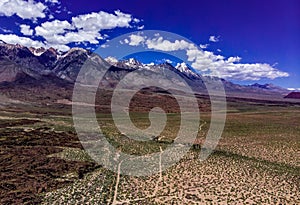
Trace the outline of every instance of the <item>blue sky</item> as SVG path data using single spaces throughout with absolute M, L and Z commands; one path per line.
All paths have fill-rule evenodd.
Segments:
M 263 0 L 225 0 L 195 1 L 187 0 L 183 1 L 157 0 L 148 1 L 134 0 L 129 1 L 119 0 L 103 0 L 99 1 L 91 0 L 80 1 L 68 0 L 46 0 L 42 1 L 10 0 L 0 0 L 0 39 L 8 43 L 17 43 L 37 47 L 41 46 L 52 47 L 62 50 L 66 50 L 71 47 L 76 46 L 94 49 L 107 41 L 124 33 L 147 30 L 162 30 L 178 34 L 198 45 L 197 56 L 190 64 L 201 73 L 204 69 L 203 65 L 216 66 L 224 77 L 231 81 L 243 84 L 260 83 L 272 83 L 288 88 L 300 88 L 300 1 L 295 0 L 283 1 L 277 0 L 271 1 Z M 160 43 L 153 37 L 147 37 L 153 43 Z M 184 43 L 175 48 L 184 50 Z M 174 46 L 175 41 L 170 41 L 168 45 Z M 200 66 L 201 60 L 208 63 Z M 185 48 L 186 53 L 191 48 Z M 157 46 L 158 51 L 163 48 Z M 140 36 L 144 37 L 141 32 Z

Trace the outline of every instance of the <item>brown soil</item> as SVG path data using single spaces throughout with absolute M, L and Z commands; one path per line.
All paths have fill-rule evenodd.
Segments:
M 0 204 L 35 204 L 41 202 L 41 194 L 60 187 L 72 182 L 77 178 L 81 177 L 87 172 L 96 168 L 96 164 L 91 162 L 68 161 L 58 158 L 48 156 L 51 154 L 61 152 L 63 147 L 73 147 L 82 148 L 75 134 L 70 132 L 64 133 L 58 133 L 45 127 L 29 131 L 25 131 L 19 128 L 12 128 L 0 129 L 1 140 L 0 143 L 0 167 L 1 171 L 0 178 Z M 1 123 L 1 128 L 5 125 L 17 125 L 21 123 L 30 123 L 26 120 L 21 120 L 13 124 L 13 122 L 9 122 L 5 124 Z M 76 177 L 61 179 L 62 176 L 71 172 L 76 173 Z

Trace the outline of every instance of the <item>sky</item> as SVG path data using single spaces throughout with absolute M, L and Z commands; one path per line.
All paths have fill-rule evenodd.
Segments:
M 183 1 L 175 0 L 132 0 L 128 1 L 122 0 L 86 0 L 82 1 L 66 0 L 0 0 L 0 39 L 8 43 L 18 43 L 22 45 L 36 47 L 53 47 L 64 52 L 72 47 L 81 47 L 93 50 L 119 36 L 131 32 L 138 32 L 119 42 L 134 47 L 143 46 L 158 52 L 162 51 L 183 52 L 189 60 L 188 64 L 200 73 L 205 73 L 213 75 L 217 73 L 224 78 L 233 82 L 241 84 L 264 83 L 272 83 L 287 88 L 300 88 L 300 0 L 209 0 L 187 0 Z M 151 36 L 144 35 L 146 30 L 160 30 L 178 34 L 185 39 L 168 39 L 164 36 L 159 34 Z M 154 59 L 160 57 L 153 54 Z

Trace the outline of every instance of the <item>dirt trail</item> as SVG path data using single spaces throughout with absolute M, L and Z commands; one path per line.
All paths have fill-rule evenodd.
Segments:
M 118 203 L 117 198 L 118 192 L 118 188 L 120 180 L 120 173 L 121 165 L 123 161 L 122 161 L 118 164 L 117 175 L 117 176 L 115 188 L 113 200 L 112 204 L 114 205 Z
M 129 203 L 131 202 L 145 200 L 145 199 L 157 197 L 156 195 L 159 189 L 159 185 L 162 181 L 163 180 L 162 173 L 162 155 L 163 151 L 161 147 L 160 146 L 159 164 L 159 179 L 156 183 L 154 193 L 146 197 L 137 198 L 133 200 L 127 200 L 117 201 L 118 189 L 120 178 L 120 173 L 121 165 L 123 161 L 121 161 L 118 165 L 117 177 L 116 182 L 114 194 L 113 200 L 112 204 L 114 205 L 119 204 Z
M 130 203 L 138 201 L 140 201 L 152 198 L 157 198 L 164 197 L 166 196 L 158 196 L 157 193 L 159 190 L 160 186 L 159 186 L 163 180 L 162 171 L 162 155 L 163 151 L 161 147 L 160 146 L 159 164 L 159 178 L 156 183 L 155 186 L 155 190 L 154 188 L 153 194 L 149 195 L 150 196 L 144 197 L 136 198 L 132 200 L 127 200 L 117 201 L 118 189 L 120 178 L 120 172 L 122 161 L 118 164 L 118 167 L 117 176 L 115 188 L 113 200 L 112 204 L 114 205 L 119 204 Z M 206 124 L 206 121 L 205 121 L 200 125 L 199 130 L 200 131 L 201 131 L 203 126 Z M 169 197 L 173 197 L 170 194 Z M 180 199 L 177 197 L 173 196 L 174 197 Z

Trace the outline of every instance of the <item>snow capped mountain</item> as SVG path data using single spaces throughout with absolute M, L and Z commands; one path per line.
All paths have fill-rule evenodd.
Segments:
M 32 53 L 33 54 L 36 56 L 40 56 L 41 55 L 46 51 L 46 49 L 42 47 L 41 48 L 37 48 L 31 47 L 29 49 Z
M 176 69 L 185 74 L 188 76 L 199 77 L 199 75 L 192 71 L 191 68 L 188 67 L 185 62 L 181 62 L 183 63 L 178 63 L 175 67 Z
M 45 49 L 41 48 L 35 49 L 22 46 L 3 43 L 0 43 L 0 72 L 0 82 L 13 82 L 19 78 L 24 78 L 24 76 L 29 76 L 35 79 L 45 79 L 45 77 L 56 78 L 70 83 L 74 83 L 81 68 L 86 61 L 93 54 L 89 51 L 81 48 L 73 48 L 68 51 L 63 53 L 58 53 L 54 48 Z M 169 70 L 179 75 L 182 79 L 186 81 L 193 90 L 200 93 L 206 89 L 206 83 L 213 84 L 215 80 L 221 80 L 215 77 L 203 76 L 195 72 L 185 63 L 179 63 L 175 66 L 169 63 L 157 64 L 152 63 L 146 64 L 140 62 L 134 58 L 130 58 L 126 60 L 118 60 L 112 57 L 109 57 L 104 60 L 112 66 L 110 70 L 105 77 L 103 83 L 112 88 L 127 74 L 136 70 L 145 70 L 150 75 L 164 75 L 166 70 Z M 271 93 L 284 94 L 289 93 L 286 89 L 270 84 L 261 85 L 259 84 L 255 84 L 247 86 L 235 84 L 229 81 L 221 79 L 227 93 L 238 93 L 235 95 L 240 95 L 252 93 L 263 95 L 267 95 Z M 94 61 L 95 65 L 103 66 L 103 60 L 100 56 Z M 180 82 L 177 82 L 170 78 L 175 87 L 180 85 Z
M 30 69 L 39 73 L 41 71 L 46 69 L 44 65 L 39 61 L 39 56 L 35 56 L 30 50 L 30 49 L 24 46 L 17 44 L 17 45 L 2 43 L 0 43 L 0 56 L 4 59 L 8 59 L 13 63 L 27 69 Z
M 136 60 L 137 59 L 131 58 L 129 59 L 124 61 L 124 64 L 133 68 L 137 68 L 143 66 L 143 64 Z
M 154 72 L 158 70 L 159 69 L 167 69 L 174 70 L 174 69 L 188 76 L 188 77 L 192 77 L 199 78 L 200 76 L 196 73 L 183 62 L 182 63 L 178 63 L 175 67 L 171 65 L 172 64 L 166 62 L 162 64 L 149 63 L 147 64 L 142 63 L 137 60 L 133 58 L 129 58 L 128 60 L 124 60 L 118 61 L 116 58 L 112 57 L 108 57 L 104 59 L 110 64 L 114 66 L 126 69 L 143 69 L 150 70 Z
M 126 60 L 122 60 L 118 61 L 118 60 L 112 57 L 109 57 L 105 59 L 109 63 L 114 66 L 126 69 L 136 69 L 144 67 L 144 64 L 143 64 L 137 60 L 133 58 L 130 58 Z
M 119 61 L 115 58 L 110 56 L 106 58 L 105 57 L 105 62 L 106 60 L 109 64 L 113 65 L 116 65 L 118 62 Z

